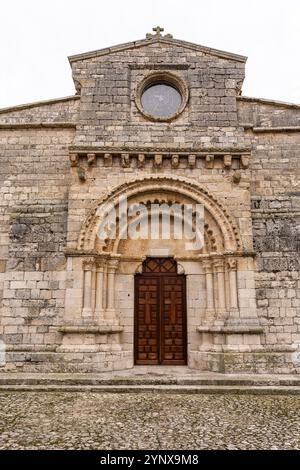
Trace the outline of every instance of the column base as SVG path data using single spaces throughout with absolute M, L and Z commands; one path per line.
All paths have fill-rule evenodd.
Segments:
M 104 313 L 105 321 L 110 324 L 114 324 L 118 323 L 118 318 L 117 313 L 115 309 L 106 309 Z
M 93 316 L 93 312 L 91 308 L 84 308 L 82 311 L 82 317 L 87 318 L 92 318 Z

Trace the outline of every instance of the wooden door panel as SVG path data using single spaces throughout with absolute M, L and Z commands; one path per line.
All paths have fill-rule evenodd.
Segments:
M 161 364 L 186 364 L 186 317 L 185 294 L 185 276 L 165 276 L 161 278 Z
M 135 277 L 135 364 L 161 364 L 178 365 L 187 363 L 186 305 L 185 276 L 176 274 L 173 269 L 174 265 L 170 260 L 162 260 L 158 259 L 154 262 L 148 259 L 145 263 L 145 272 Z
M 135 356 L 137 364 L 159 364 L 159 359 L 159 306 L 158 302 L 159 296 L 159 280 L 155 278 L 147 278 L 138 276 L 135 283 L 136 295 L 136 305 L 137 313 L 135 321 Z

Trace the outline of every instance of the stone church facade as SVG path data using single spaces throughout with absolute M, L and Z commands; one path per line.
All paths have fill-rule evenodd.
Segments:
M 294 373 L 300 371 L 298 355 L 300 340 L 300 208 L 299 199 L 300 105 L 242 97 L 241 90 L 245 74 L 245 57 L 177 40 L 157 29 L 145 39 L 75 56 L 69 58 L 76 90 L 76 96 L 0 109 L 0 330 L 3 353 L 2 371 L 66 372 L 121 370 L 131 368 L 136 364 L 163 365 L 185 364 L 200 371 L 275 373 Z M 171 234 L 169 239 L 131 239 L 122 236 L 120 202 L 124 197 L 130 205 L 172 204 L 204 207 L 204 247 L 190 251 L 185 240 L 178 240 Z M 100 239 L 98 235 L 107 206 L 117 209 L 115 236 Z M 160 110 L 165 103 L 167 111 L 164 115 Z M 163 95 L 155 94 L 157 85 Z

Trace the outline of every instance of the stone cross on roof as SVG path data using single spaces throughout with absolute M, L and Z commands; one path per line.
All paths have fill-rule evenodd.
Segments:
M 152 28 L 152 31 L 156 32 L 156 35 L 161 36 L 161 34 L 159 33 L 164 32 L 164 28 L 161 28 L 160 26 L 156 26 L 158 27 Z
M 160 27 L 161 26 L 157 26 L 152 29 L 155 33 L 156 34 L 152 34 L 150 33 L 146 34 L 146 39 L 161 38 L 168 38 L 170 39 L 174 37 L 170 34 L 168 34 L 164 36 L 163 37 L 161 33 L 164 32 L 164 28 Z

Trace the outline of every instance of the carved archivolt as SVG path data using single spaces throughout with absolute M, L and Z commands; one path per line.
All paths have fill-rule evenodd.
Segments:
M 162 202 L 183 204 L 187 203 L 202 204 L 207 215 L 205 218 L 205 239 L 209 247 L 209 251 L 225 251 L 236 252 L 242 249 L 237 227 L 226 209 L 219 201 L 204 188 L 186 178 L 180 177 L 164 176 L 154 175 L 152 176 L 140 178 L 124 183 L 108 192 L 99 200 L 87 218 L 81 230 L 78 242 L 78 250 L 83 251 L 87 251 L 94 250 L 96 245 L 97 233 L 102 221 L 98 209 L 106 205 L 118 206 L 120 197 L 127 197 L 128 203 L 141 203 Z M 103 243 L 103 248 L 105 252 L 105 243 Z

